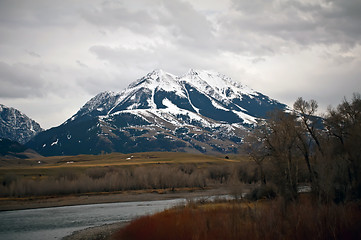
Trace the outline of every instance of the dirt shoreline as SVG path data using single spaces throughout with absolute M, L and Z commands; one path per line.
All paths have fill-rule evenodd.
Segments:
M 6 198 L 0 199 L 0 211 L 18 210 L 42 208 L 53 207 L 94 204 L 107 203 L 124 202 L 147 201 L 165 200 L 179 198 L 190 198 L 211 196 L 229 194 L 229 189 L 225 188 L 216 188 L 212 189 L 177 189 L 173 191 L 171 189 L 167 190 L 131 191 L 111 193 L 97 193 L 77 195 L 53 197 L 16 198 Z
M 110 240 L 112 239 L 112 235 L 119 230 L 129 224 L 129 222 L 117 222 L 119 223 L 108 224 L 100 226 L 92 227 L 73 232 L 72 234 L 61 239 L 63 240 Z

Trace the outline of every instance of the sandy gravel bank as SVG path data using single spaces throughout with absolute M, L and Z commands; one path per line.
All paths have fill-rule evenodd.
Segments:
M 105 203 L 123 202 L 144 201 L 148 201 L 163 200 L 179 198 L 190 198 L 216 195 L 229 194 L 229 190 L 225 188 L 217 188 L 215 189 L 207 189 L 203 190 L 197 189 L 177 189 L 174 191 L 166 190 L 134 191 L 130 191 L 118 193 L 104 193 L 90 194 L 56 197 L 39 197 L 35 198 L 13 199 L 0 199 L 0 211 L 9 210 L 14 210 L 29 209 L 50 207 L 54 207 L 78 205 Z
M 63 238 L 62 240 L 111 240 L 111 235 L 117 231 L 121 228 L 127 225 L 128 223 L 124 222 L 126 223 L 118 223 L 103 225 L 104 226 L 93 227 L 77 231 L 70 235 Z

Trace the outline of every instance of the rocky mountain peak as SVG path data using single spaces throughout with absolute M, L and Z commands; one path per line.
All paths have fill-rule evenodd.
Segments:
M 67 155 L 72 154 L 108 152 L 177 151 L 204 152 L 212 153 L 219 152 L 236 152 L 244 134 L 247 130 L 256 124 L 257 120 L 265 118 L 268 111 L 287 108 L 287 106 L 217 72 L 191 69 L 186 74 L 179 76 L 157 69 L 132 83 L 120 93 L 104 92 L 97 95 L 90 100 L 71 118 L 59 127 L 47 131 L 41 134 L 33 140 L 30 146 L 40 153 L 46 155 Z
M 19 110 L 0 104 L 0 138 L 4 138 L 19 142 L 19 143 L 23 144 L 30 140 L 33 137 L 43 130 L 38 123 L 28 117 L 24 114 L 19 111 Z

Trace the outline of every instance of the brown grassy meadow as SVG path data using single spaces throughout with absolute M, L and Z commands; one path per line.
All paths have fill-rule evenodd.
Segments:
M 313 202 L 307 197 L 302 197 L 298 203 L 294 202 L 286 205 L 282 200 L 270 200 L 258 202 L 237 202 L 221 204 L 216 204 L 198 205 L 192 204 L 183 208 L 176 208 L 159 213 L 152 216 L 146 216 L 135 220 L 115 234 L 112 239 L 127 240 L 167 239 L 180 240 L 188 240 L 245 239 L 252 240 L 261 239 L 265 240 L 292 239 L 296 240 L 313 239 L 361 239 L 361 204 L 351 203 L 346 205 L 324 204 L 320 204 Z

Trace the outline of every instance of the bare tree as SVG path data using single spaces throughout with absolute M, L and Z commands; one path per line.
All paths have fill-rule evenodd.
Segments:
M 318 107 L 317 102 L 313 100 L 308 101 L 298 98 L 294 105 L 294 113 L 288 113 L 280 111 L 275 112 L 248 136 L 245 140 L 244 148 L 263 173 L 263 160 L 269 158 L 272 165 L 277 169 L 273 173 L 273 180 L 277 185 L 281 194 L 290 199 L 297 199 L 297 188 L 300 180 L 299 175 L 303 167 L 307 168 L 313 192 L 317 194 L 321 201 L 328 201 L 333 200 L 337 202 L 352 199 L 361 199 L 361 98 L 360 94 L 354 94 L 351 101 L 344 100 L 336 109 L 329 109 L 323 120 L 315 115 Z M 303 158 L 305 164 L 299 164 L 298 160 Z
M 245 137 L 244 142 L 242 146 L 242 150 L 246 153 L 247 153 L 251 160 L 253 160 L 257 165 L 260 172 L 260 176 L 261 182 L 262 184 L 266 184 L 266 178 L 263 167 L 263 163 L 266 158 L 270 155 L 267 146 L 266 147 L 264 140 L 265 142 L 264 134 L 261 127 L 255 129 L 251 132 Z
M 260 123 L 258 128 L 246 138 L 245 145 L 246 150 L 248 151 L 250 156 L 258 165 L 263 172 L 262 164 L 265 158 L 269 158 L 276 171 L 273 172 L 273 179 L 276 183 L 280 192 L 285 198 L 293 200 L 297 198 L 298 176 L 299 168 L 298 164 L 299 152 L 297 145 L 298 137 L 297 139 L 296 127 L 297 121 L 295 115 L 283 112 L 284 111 L 276 111 L 271 114 L 270 118 Z
M 318 105 L 316 101 L 314 100 L 306 101 L 301 97 L 299 97 L 294 104 L 294 110 L 299 112 L 300 114 L 301 119 L 303 123 L 303 127 L 305 128 L 312 138 L 316 144 L 318 149 L 321 153 L 323 152 L 320 141 L 318 131 L 319 133 L 317 126 L 317 118 L 314 116 L 317 111 Z
M 335 140 L 333 143 L 333 155 L 339 159 L 338 165 L 342 160 L 347 170 L 347 185 L 350 186 L 343 189 L 348 189 L 347 194 L 349 198 L 361 198 L 361 149 L 360 145 L 361 141 L 361 98 L 360 94 L 354 94 L 352 100 L 349 101 L 345 98 L 341 104 L 335 109 L 329 108 L 325 121 L 326 128 L 331 137 L 331 140 Z
M 318 181 L 318 175 L 315 169 L 311 164 L 316 162 L 317 150 L 323 157 L 324 153 L 322 142 L 322 134 L 321 119 L 315 116 L 318 106 L 317 102 L 314 100 L 307 101 L 300 97 L 295 101 L 294 106 L 294 114 L 297 115 L 299 120 L 296 126 L 296 132 L 298 139 L 298 147 L 304 158 L 309 174 L 312 185 L 312 189 L 314 193 L 318 194 L 319 190 Z

